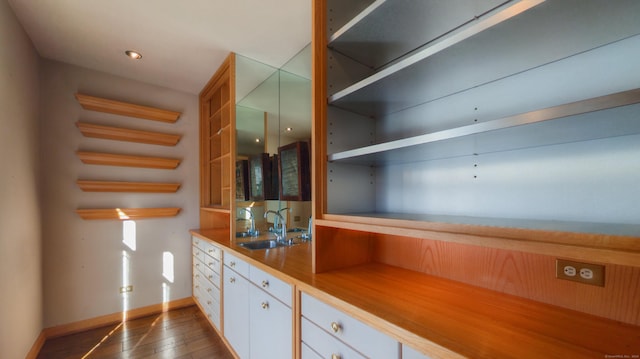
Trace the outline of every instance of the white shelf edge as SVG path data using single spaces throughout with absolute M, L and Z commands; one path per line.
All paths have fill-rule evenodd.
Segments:
M 507 4 L 477 19 L 468 25 L 456 31 L 410 56 L 405 58 L 362 80 L 328 97 L 328 103 L 330 104 L 362 89 L 412 65 L 436 54 L 479 33 L 500 23 L 524 12 L 546 1 L 547 0 L 523 0 L 513 4 Z
M 349 31 L 350 29 L 372 13 L 380 6 L 388 0 L 376 0 L 370 5 L 366 8 L 344 25 L 332 35 L 329 39 L 329 43 L 333 42 L 345 33 Z
M 327 156 L 328 161 L 336 161 L 400 149 L 476 134 L 523 125 L 537 123 L 597 111 L 640 103 L 640 88 L 556 106 L 484 122 L 402 139 L 335 153 Z

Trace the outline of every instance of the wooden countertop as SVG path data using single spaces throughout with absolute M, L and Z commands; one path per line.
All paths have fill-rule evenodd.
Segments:
M 640 358 L 640 327 L 634 326 L 445 279 L 376 263 L 340 270 L 317 274 L 311 272 L 312 248 L 310 243 L 272 249 L 250 251 L 231 242 L 228 237 L 228 231 L 194 230 L 193 234 L 221 245 L 255 265 L 292 283 L 302 290 L 319 298 L 413 347 L 433 353 L 432 357 L 509 358 L 608 358 Z

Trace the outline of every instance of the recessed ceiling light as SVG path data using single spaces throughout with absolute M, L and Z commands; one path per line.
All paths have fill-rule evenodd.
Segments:
M 256 143 L 260 143 L 260 138 L 256 138 L 255 141 Z
M 292 132 L 293 130 L 293 128 L 291 127 L 287 127 L 286 130 L 286 132 Z
M 125 54 L 131 58 L 137 60 L 142 58 L 142 55 L 138 52 L 132 50 L 128 50 L 124 52 L 126 53 Z

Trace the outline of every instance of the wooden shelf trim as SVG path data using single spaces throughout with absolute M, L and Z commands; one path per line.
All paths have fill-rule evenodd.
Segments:
M 426 239 L 484 247 L 519 251 L 586 261 L 592 261 L 596 257 L 600 263 L 636 266 L 640 263 L 640 252 L 637 248 L 637 238 L 607 235 L 512 228 L 502 228 L 455 224 L 394 220 L 386 220 L 378 218 L 355 217 L 325 214 L 322 219 L 316 219 L 316 226 L 338 228 L 363 232 Z
M 87 110 L 95 111 L 144 119 L 172 123 L 176 122 L 181 114 L 180 112 L 139 105 L 96 97 L 77 93 L 76 98 L 83 108 Z
M 168 146 L 175 146 L 181 138 L 181 135 L 171 134 L 156 132 L 137 130 L 132 129 L 100 125 L 80 122 L 77 122 L 76 125 L 80 130 L 83 136 L 87 137 L 104 139 L 122 141 L 150 144 Z
M 113 166 L 136 167 L 145 168 L 168 169 L 174 169 L 179 165 L 181 160 L 168 158 L 127 155 L 112 154 L 108 153 L 86 152 L 80 151 L 76 153 L 84 164 L 105 165 Z
M 78 180 L 77 183 L 82 190 L 86 192 L 133 192 L 156 193 L 170 193 L 175 192 L 179 189 L 180 185 L 179 183 L 164 183 L 142 182 L 124 182 L 104 181 L 82 180 Z
M 77 209 L 76 212 L 82 219 L 89 220 L 122 220 L 167 217 L 173 217 L 177 215 L 182 208 L 168 207 L 170 208 L 120 208 L 98 209 Z

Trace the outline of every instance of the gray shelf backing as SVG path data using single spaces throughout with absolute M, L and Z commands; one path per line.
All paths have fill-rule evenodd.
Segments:
M 328 160 L 373 165 L 413 162 L 470 155 L 476 153 L 490 153 L 516 149 L 582 141 L 640 133 L 640 122 L 636 119 L 640 111 L 640 88 L 611 95 L 509 117 L 384 143 L 358 148 L 328 155 Z
M 377 117 L 402 110 L 503 78 L 635 35 L 640 33 L 640 24 L 637 20 L 637 15 L 640 11 L 640 2 L 633 0 L 616 0 L 615 3 L 595 0 L 555 0 L 543 3 L 531 9 L 497 24 L 465 40 L 435 51 L 432 44 L 373 75 L 340 91 L 329 97 L 330 104 L 368 116 Z
M 401 57 L 405 54 L 425 45 L 466 24 L 473 21 L 478 17 L 498 6 L 508 1 L 500 0 L 377 0 L 332 35 L 329 39 L 329 47 L 346 55 L 361 63 L 373 68 L 379 68 Z M 446 16 L 437 16 L 429 17 L 429 14 L 446 14 Z M 519 1 L 510 1 L 511 4 Z
M 515 149 L 535 145 L 535 132 L 544 133 L 551 132 L 552 136 L 541 138 L 540 145 L 544 145 L 622 135 L 626 131 L 637 133 L 637 125 L 634 121 L 621 119 L 614 122 L 597 115 L 580 117 L 570 121 L 561 121 L 556 124 L 548 118 L 536 127 L 519 128 L 520 125 L 536 122 L 541 118 L 510 116 L 499 119 L 486 118 L 476 124 L 473 117 L 452 118 L 448 117 L 444 121 L 437 118 L 439 113 L 448 116 L 459 113 L 462 107 L 482 107 L 485 113 L 490 113 L 492 106 L 500 107 L 496 113 L 522 108 L 526 111 L 531 110 L 531 105 L 554 106 L 556 101 L 566 98 L 600 95 L 602 91 L 623 91 L 640 83 L 640 72 L 634 58 L 640 58 L 640 35 L 544 66 L 445 98 L 424 105 L 424 107 L 438 107 L 437 112 L 427 108 L 420 112 L 418 106 L 410 111 L 414 119 L 412 136 L 362 147 L 353 146 L 350 150 L 334 151 L 328 157 L 329 161 L 344 160 L 360 163 L 378 164 L 397 160 L 403 162 L 467 155 L 475 152 L 508 150 L 511 142 L 503 136 L 508 134 L 514 136 Z M 468 143 L 485 142 L 495 138 L 497 143 L 490 150 L 481 147 L 474 149 L 469 147 Z M 387 128 L 402 127 L 393 114 L 393 119 L 388 121 Z M 627 95 L 622 94 L 620 98 L 624 102 L 612 103 L 611 107 L 624 105 Z M 390 136 L 378 129 L 377 140 Z M 428 132 L 429 127 L 441 127 L 445 125 L 450 126 L 433 132 Z M 579 132 L 566 127 L 572 124 L 579 126 Z M 619 126 L 605 130 L 610 123 L 619 123 Z M 502 130 L 494 134 L 482 132 Z M 630 96 L 638 97 L 635 90 Z M 472 139 L 463 138 L 474 134 Z M 439 101 L 449 106 L 440 106 Z M 548 84 L 558 82 L 555 87 Z M 454 98 L 462 98 L 458 103 Z

